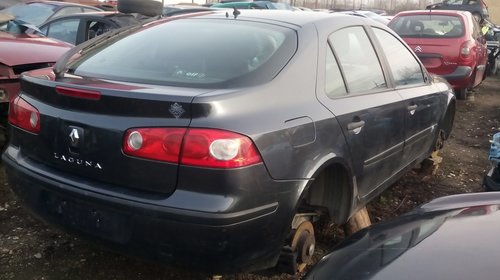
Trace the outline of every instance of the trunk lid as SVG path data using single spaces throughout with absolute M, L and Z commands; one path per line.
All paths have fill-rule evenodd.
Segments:
M 459 57 L 462 40 L 454 38 L 446 39 L 442 38 L 438 39 L 405 38 L 404 39 L 406 42 L 419 58 L 429 72 L 439 75 L 451 74 L 459 65 Z
M 191 120 L 191 102 L 194 96 L 205 92 L 208 90 L 156 86 L 152 87 L 137 84 L 109 82 L 100 80 L 72 79 L 65 79 L 64 87 L 100 92 L 101 96 L 99 100 L 84 99 L 62 95 L 56 92 L 57 82 L 28 77 L 21 80 L 22 96 L 26 101 L 38 109 L 40 113 L 41 129 L 39 135 L 33 135 L 18 129 L 14 130 L 14 141 L 18 144 L 23 155 L 57 170 L 65 172 L 77 178 L 96 180 L 109 185 L 127 188 L 168 194 L 175 190 L 178 168 L 177 164 L 131 157 L 122 152 L 123 135 L 127 129 L 141 127 L 188 127 Z M 76 135 L 78 139 L 76 143 L 74 139 Z

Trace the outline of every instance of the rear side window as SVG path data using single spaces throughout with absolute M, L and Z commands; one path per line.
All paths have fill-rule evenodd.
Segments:
M 63 20 L 53 22 L 46 28 L 42 29 L 42 31 L 46 36 L 58 39 L 59 40 L 67 42 L 75 45 L 77 37 L 80 20 L 78 19 L 69 19 Z
M 260 83 L 271 80 L 284 66 L 293 55 L 296 49 L 296 35 L 293 30 L 272 25 L 233 20 L 229 25 L 226 20 L 194 19 L 184 19 L 157 25 L 126 37 L 108 46 L 94 50 L 69 66 L 76 74 L 85 76 L 105 78 L 137 82 L 171 85 L 202 87 L 219 87 Z
M 464 35 L 465 30 L 464 23 L 459 16 L 437 15 L 428 14 L 426 15 L 417 15 L 401 16 L 393 19 L 389 25 L 389 27 L 395 31 L 399 36 L 404 37 L 433 38 L 456 38 Z
M 339 67 L 332 51 L 328 45 L 327 48 L 325 68 L 325 91 L 328 97 L 333 98 L 346 95 L 347 93 L 343 78 L 340 71 Z
M 356 26 L 343 29 L 331 34 L 329 38 L 330 43 L 338 59 L 344 74 L 348 90 L 351 93 L 365 92 L 387 87 L 380 63 L 371 43 L 364 29 L 360 26 Z
M 405 46 L 389 32 L 374 27 L 373 30 L 382 47 L 382 49 L 389 63 L 396 86 L 420 85 L 425 83 L 423 73 L 420 65 L 415 58 Z

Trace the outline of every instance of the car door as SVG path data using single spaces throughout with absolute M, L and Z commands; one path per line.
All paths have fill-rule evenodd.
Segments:
M 486 40 L 482 33 L 481 28 L 478 22 L 472 17 L 472 27 L 471 25 L 472 32 L 472 36 L 474 41 L 474 45 L 473 50 L 476 54 L 476 60 L 477 58 L 476 65 L 477 63 L 476 70 L 476 74 L 474 83 L 474 87 L 480 84 L 485 76 L 486 66 L 488 57 L 487 53 L 487 49 Z
M 403 161 L 403 166 L 410 164 L 417 159 L 428 156 L 430 150 L 433 146 L 437 131 L 438 121 L 442 113 L 439 108 L 442 108 L 441 103 L 444 95 L 440 94 L 435 88 L 429 85 L 427 81 L 428 77 L 422 65 L 406 46 L 394 35 L 384 30 L 377 28 L 372 28 L 373 32 L 377 39 L 380 45 L 379 50 L 382 50 L 387 60 L 394 83 L 398 92 L 404 100 L 405 108 L 404 116 L 405 124 L 405 141 Z
M 401 96 L 395 91 L 389 88 L 380 62 L 363 26 L 352 26 L 334 32 L 328 38 L 326 53 L 324 93 L 317 94 L 320 100 L 335 116 L 342 129 L 350 150 L 353 170 L 357 185 L 358 194 L 363 198 L 386 182 L 399 170 L 402 159 L 404 140 L 404 121 L 405 109 Z

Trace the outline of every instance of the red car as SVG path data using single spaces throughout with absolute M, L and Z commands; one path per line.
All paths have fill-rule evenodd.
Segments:
M 0 128 L 5 128 L 9 103 L 9 100 L 13 99 L 18 93 L 20 89 L 19 78 L 22 72 L 52 66 L 60 56 L 72 47 L 70 44 L 60 41 L 38 35 L 19 32 L 19 28 L 24 28 L 21 26 L 16 26 L 15 22 L 6 20 L 5 16 L 0 16 Z M 7 26 L 14 27 L 15 31 L 10 30 Z M 0 148 L 4 144 L 0 139 Z M 0 138 L 4 137 L 0 133 Z
M 485 38 L 482 36 L 479 25 L 470 12 L 445 10 L 422 10 L 420 11 L 407 11 L 399 13 L 389 22 L 389 27 L 402 37 L 420 59 L 429 72 L 443 76 L 453 87 L 458 98 L 465 99 L 467 95 L 467 91 L 480 84 L 484 78 L 487 62 L 487 47 Z

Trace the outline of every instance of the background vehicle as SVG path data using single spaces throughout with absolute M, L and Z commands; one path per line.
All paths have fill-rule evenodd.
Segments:
M 342 11 L 338 13 L 340 13 L 352 15 L 356 16 L 360 16 L 372 19 L 377 21 L 381 23 L 386 25 L 391 21 L 378 14 L 370 11 L 358 10 L 354 10 L 352 11 Z
M 485 0 L 447 0 L 449 1 L 444 1 L 440 3 L 432 4 L 427 6 L 426 9 L 431 10 L 439 9 L 440 10 L 461 10 L 470 12 L 479 19 L 488 19 L 489 15 L 488 8 L 484 1 Z
M 211 8 L 198 5 L 194 4 L 192 5 L 188 5 L 182 4 L 184 5 L 165 5 L 163 8 L 163 15 L 165 16 L 169 16 L 188 13 L 199 12 L 209 11 L 213 10 Z
M 469 12 L 455 11 L 421 10 L 423 11 L 407 11 L 398 13 L 391 21 L 388 26 L 398 33 L 415 52 L 429 72 L 442 76 L 452 85 L 458 97 L 462 99 L 466 98 L 468 90 L 480 84 L 484 78 L 488 59 L 486 41 L 482 35 L 478 24 Z
M 60 17 L 48 21 L 42 25 L 41 25 L 39 29 L 43 35 L 67 42 L 74 45 L 77 45 L 111 30 L 141 24 L 141 21 L 133 15 L 129 14 L 124 14 L 116 12 L 92 12 Z
M 2 10 L 1 9 L 0 14 L 9 14 L 15 17 L 16 19 L 38 26 L 51 19 L 62 16 L 76 13 L 91 12 L 102 11 L 101 9 L 94 7 L 71 3 L 52 1 L 34 1 L 28 3 L 18 4 Z
M 9 100 L 11 100 L 19 93 L 19 78 L 22 72 L 52 66 L 60 56 L 72 47 L 71 45 L 38 35 L 34 34 L 27 34 L 24 32 L 27 28 L 14 22 L 12 17 L 9 18 L 4 16 L 0 16 L 0 114 L 1 136 L 0 147 L 4 146 L 4 135 L 7 122 L 7 116 Z
M 8 7 L 13 6 L 13 5 L 18 4 L 24 2 L 21 0 L 3 0 L 0 4 L 0 10 L 4 9 Z
M 400 38 L 386 26 L 366 18 L 310 12 L 264 11 L 243 10 L 238 16 L 226 16 L 226 11 L 170 17 L 105 38 L 77 46 L 60 59 L 54 68 L 35 71 L 22 76 L 22 93 L 12 103 L 9 118 L 12 128 L 11 140 L 2 157 L 10 185 L 24 203 L 45 220 L 118 249 L 218 273 L 266 268 L 281 263 L 293 273 L 311 260 L 315 244 L 313 221 L 326 214 L 335 222 L 342 224 L 408 170 L 441 147 L 451 130 L 455 111 L 455 99 L 449 86 L 443 79 L 429 74 Z
M 310 270 L 304 280 L 346 279 L 359 280 L 365 279 L 379 280 L 401 279 L 402 275 L 407 279 L 495 279 L 500 272 L 497 261 L 500 256 L 497 240 L 497 234 L 500 229 L 500 193 L 471 193 L 444 197 L 436 199 L 408 213 L 389 221 L 376 224 L 351 236 L 334 248 L 333 252 L 327 255 Z
M 291 6 L 285 3 L 274 2 L 268 1 L 252 1 L 250 2 L 230 2 L 213 4 L 210 8 L 226 8 L 249 9 L 268 9 L 289 10 L 293 10 Z

